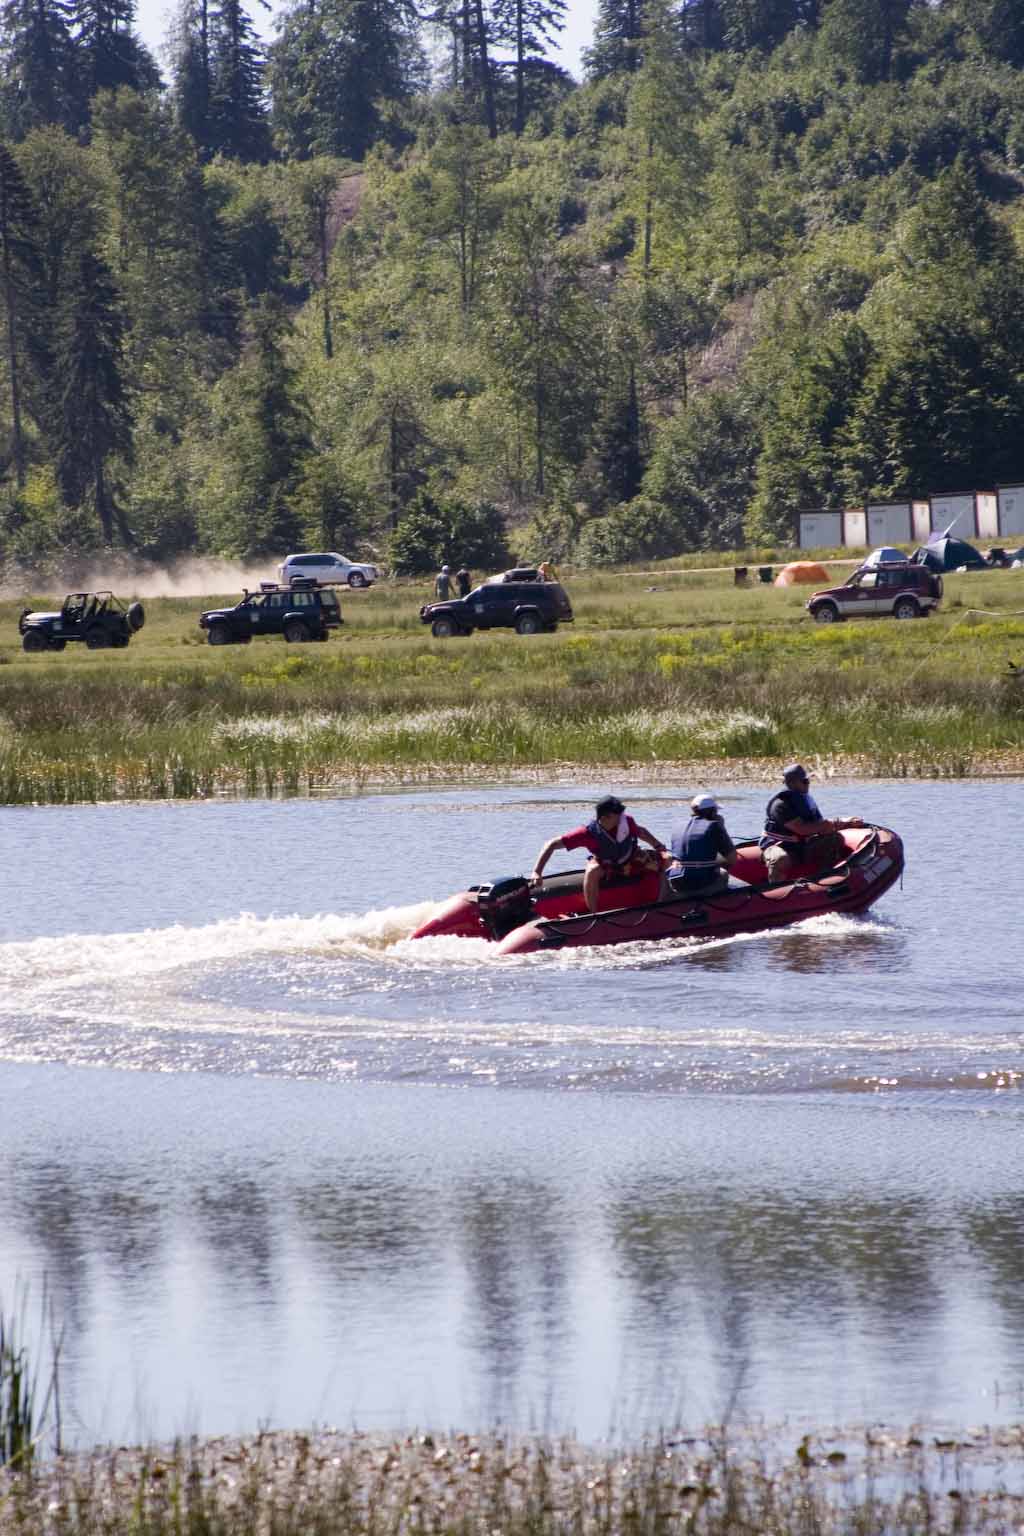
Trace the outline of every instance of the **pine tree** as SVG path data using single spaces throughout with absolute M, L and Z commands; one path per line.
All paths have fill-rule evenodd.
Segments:
M 243 161 L 264 163 L 270 156 L 271 144 L 264 90 L 265 60 L 252 20 L 238 0 L 222 0 L 210 13 L 209 85 L 209 150 Z
M 299 512 L 300 490 L 311 450 L 308 411 L 284 349 L 290 326 L 283 305 L 263 299 L 250 311 L 248 344 L 238 367 L 222 379 L 215 394 L 210 466 L 200 498 L 204 540 L 208 548 L 244 557 L 282 551 L 294 546 L 300 532 Z
M 293 244 L 304 276 L 310 273 L 319 299 L 324 357 L 330 359 L 333 354 L 333 334 L 329 272 L 331 244 L 330 221 L 332 202 L 340 177 L 338 162 L 327 157 L 319 157 L 293 168 L 288 180 L 290 226 Z
M 588 77 L 596 81 L 619 72 L 634 72 L 639 68 L 644 24 L 644 0 L 599 0 L 598 12 L 595 24 L 593 46 L 583 54 Z
M 135 34 L 135 0 L 73 0 L 76 110 L 78 126 L 84 129 L 90 123 L 91 101 L 97 92 L 125 87 L 141 92 L 158 89 L 162 83 L 159 71 L 149 52 Z
M 26 333 L 25 406 L 45 439 L 50 437 L 59 414 L 63 382 L 58 376 L 59 336 L 62 310 L 67 295 L 77 282 L 81 255 L 97 248 L 103 223 L 105 187 L 102 172 L 91 152 L 57 127 L 35 129 L 17 149 L 16 160 L 30 190 L 34 209 L 34 243 L 37 251 L 32 266 L 38 270 L 39 302 L 32 308 L 32 323 Z
M 9 148 L 0 141 L 0 281 L 6 317 L 5 346 L 12 425 L 11 458 L 19 490 L 24 485 L 26 456 L 22 417 L 22 365 L 24 353 L 23 331 L 30 323 L 37 296 L 38 261 L 37 217 L 26 183 Z
M 129 350 L 134 366 L 150 366 L 153 346 L 163 337 L 183 341 L 194 331 L 210 303 L 210 277 L 203 238 L 209 221 L 194 145 L 176 124 L 167 101 L 125 90 L 100 95 L 94 104 L 93 145 L 96 159 L 108 169 L 114 190 L 109 252 L 130 330 Z
M 834 68 L 839 68 L 863 85 L 894 78 L 897 49 L 905 31 L 913 0 L 829 0 L 822 14 L 819 45 L 822 57 Z
M 479 124 L 458 121 L 444 125 L 424 160 L 416 163 L 404 184 L 400 210 L 402 224 L 416 242 L 429 242 L 453 261 L 458 273 L 460 311 L 468 316 L 476 304 L 487 251 L 501 216 L 501 197 L 498 188 L 502 162 L 498 151 Z
M 544 57 L 546 48 L 557 34 L 563 30 L 568 6 L 567 0 L 495 0 L 496 41 L 513 50 L 515 83 L 515 109 L 514 130 L 517 136 L 522 135 L 526 119 L 526 82 L 530 63 Z
M 51 124 L 71 128 L 75 115 L 73 47 L 69 28 L 73 12 L 71 0 L 7 0 L 2 9 L 3 46 L 0 79 L 0 108 L 4 130 L 10 138 L 19 141 L 34 128 Z
M 559 241 L 550 209 L 523 195 L 509 209 L 496 244 L 492 284 L 493 300 L 487 338 L 505 387 L 517 406 L 519 430 L 533 453 L 533 490 L 539 497 L 546 493 L 551 458 L 570 463 L 580 463 L 589 439 L 595 406 L 598 325 L 584 290 L 579 258 Z
M 326 154 L 361 160 L 382 134 L 381 103 L 406 101 L 424 81 L 424 62 L 418 38 L 417 17 L 411 0 L 321 0 L 313 5 L 301 0 L 286 13 L 278 38 L 270 50 L 270 86 L 274 132 L 278 142 L 287 154 L 303 158 Z
M 483 0 L 443 0 L 424 18 L 448 30 L 452 38 L 452 87 L 461 94 L 466 104 L 466 116 L 476 114 L 483 119 L 491 139 L 497 138 L 497 101 L 495 83 L 497 67 L 492 55 L 492 48 L 501 41 L 496 17 L 485 13 Z
M 184 0 L 174 40 L 174 54 L 172 96 L 178 121 L 194 141 L 202 159 L 209 159 L 213 152 L 210 121 L 211 77 L 210 52 L 210 0 Z
M 107 265 L 90 252 L 80 259 L 76 287 L 67 302 L 58 372 L 64 384 L 56 428 L 56 469 L 63 497 L 70 507 L 91 500 L 107 546 L 113 543 L 115 525 L 125 544 L 133 541 L 118 498 L 119 486 L 111 473 L 110 460 L 116 456 L 126 463 L 131 463 L 133 421 L 122 374 L 122 350 L 124 327 L 117 290 Z
M 1024 5 L 1021 0 L 961 0 L 956 8 L 963 17 L 963 22 L 979 41 L 986 52 L 1019 68 L 1024 65 Z

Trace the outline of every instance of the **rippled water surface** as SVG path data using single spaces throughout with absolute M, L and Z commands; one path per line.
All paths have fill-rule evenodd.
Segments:
M 498 960 L 483 941 L 407 939 L 433 902 L 466 884 L 529 867 L 544 840 L 584 819 L 588 790 L 454 789 L 309 802 L 14 809 L 1 812 L 10 878 L 0 894 L 0 1298 L 46 1277 L 68 1326 L 66 1397 L 80 1439 L 331 1422 L 570 1428 L 590 1437 L 718 1417 L 733 1403 L 745 1419 L 1000 1421 L 1024 1416 L 1024 1008 L 1021 1001 L 1020 783 L 821 786 L 822 808 L 894 825 L 907 842 L 907 878 L 864 918 L 826 917 L 783 932 L 698 945 L 683 941 Z M 724 800 L 734 835 L 758 831 L 766 792 L 736 788 Z M 628 796 L 638 820 L 667 835 L 677 799 L 666 790 Z

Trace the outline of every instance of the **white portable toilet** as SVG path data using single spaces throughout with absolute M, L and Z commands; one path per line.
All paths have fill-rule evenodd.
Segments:
M 912 534 L 913 540 L 920 544 L 925 544 L 932 530 L 930 503 L 926 500 L 914 500 L 911 504 Z
M 867 543 L 872 548 L 911 542 L 912 536 L 911 506 L 909 502 L 870 504 L 867 509 Z
M 994 539 L 999 538 L 999 512 L 997 494 L 993 492 L 975 492 L 975 500 L 977 533 L 979 538 Z
M 999 487 L 997 493 L 998 519 L 998 533 L 1000 537 L 1013 536 L 1024 536 L 1024 485 Z
M 799 517 L 799 548 L 806 549 L 838 548 L 843 542 L 842 514 L 838 512 L 818 511 L 820 512 L 800 512 Z
M 977 536 L 974 491 L 967 493 L 951 493 L 933 494 L 929 496 L 931 532 L 947 530 L 953 537 L 968 540 Z
M 867 526 L 867 516 L 865 507 L 853 507 L 845 510 L 843 514 L 843 545 L 847 547 L 864 547 L 868 545 Z

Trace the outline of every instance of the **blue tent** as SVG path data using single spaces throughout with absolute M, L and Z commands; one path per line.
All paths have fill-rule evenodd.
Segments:
M 929 540 L 928 544 L 917 549 L 912 557 L 914 562 L 926 565 L 930 568 L 939 572 L 953 571 L 962 568 L 987 570 L 991 569 L 980 552 L 964 541 L 945 535 L 938 535 Z

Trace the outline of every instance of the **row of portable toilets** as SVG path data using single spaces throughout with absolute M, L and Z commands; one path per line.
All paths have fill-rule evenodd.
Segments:
M 817 511 L 799 512 L 799 548 L 817 549 L 926 543 L 933 533 L 949 532 L 961 539 L 1007 539 L 1024 543 L 1024 484 L 982 492 L 961 492 L 899 502 L 871 504 L 837 512 Z

